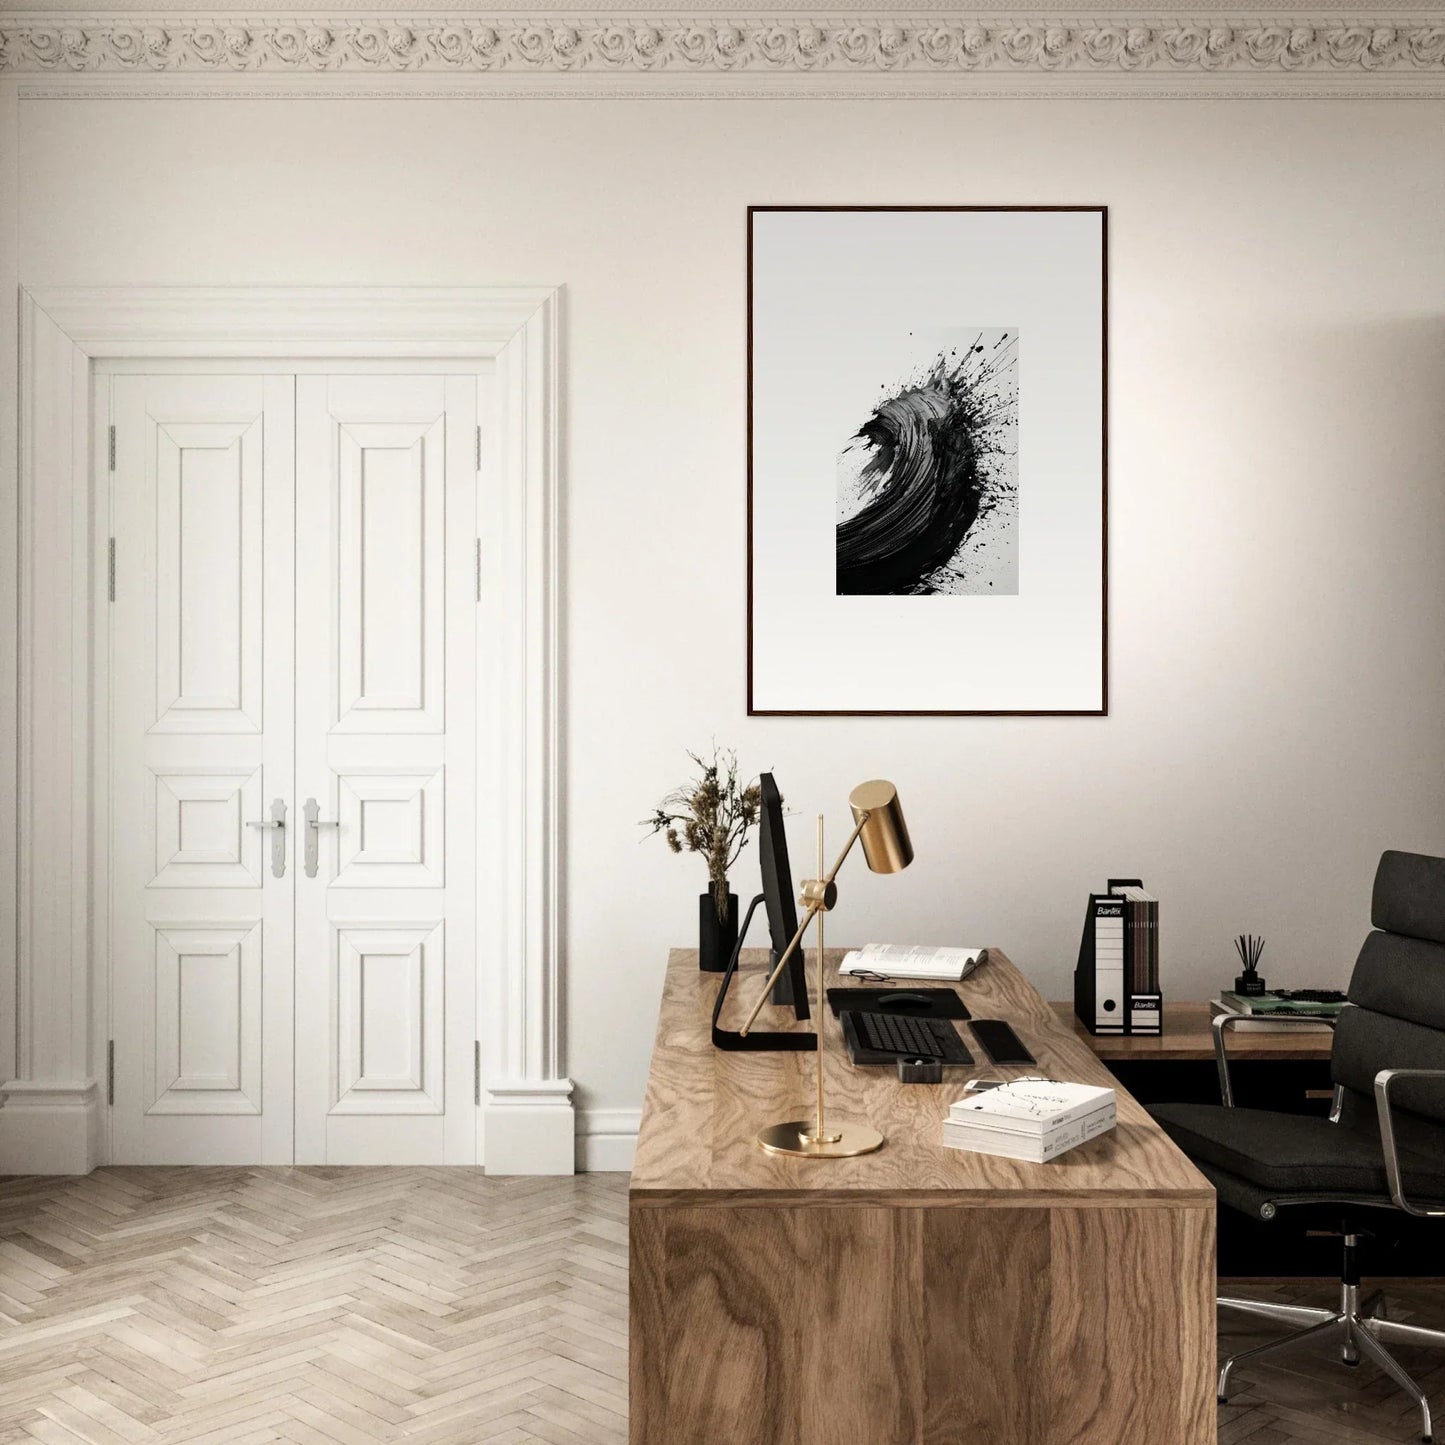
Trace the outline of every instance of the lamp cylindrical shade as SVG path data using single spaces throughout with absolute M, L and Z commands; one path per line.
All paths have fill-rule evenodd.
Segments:
M 914 852 L 895 786 L 886 780 L 872 780 L 859 785 L 851 792 L 849 800 L 855 823 L 862 822 L 860 838 L 868 865 L 873 872 L 894 873 L 906 868 L 913 860 Z

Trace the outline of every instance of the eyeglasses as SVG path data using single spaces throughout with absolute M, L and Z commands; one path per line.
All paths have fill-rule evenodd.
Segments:
M 957 980 L 944 979 L 921 978 L 905 975 L 891 975 L 872 970 L 862 970 L 850 971 L 846 976 L 872 983 L 906 982 L 916 985 L 923 983 L 943 983 L 960 982 L 969 977 L 986 961 L 987 953 L 981 953 L 976 959 L 966 964 Z

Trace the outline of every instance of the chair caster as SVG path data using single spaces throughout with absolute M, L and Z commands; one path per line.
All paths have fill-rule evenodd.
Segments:
M 1222 1395 L 1217 1395 L 1217 1404 L 1223 1405 L 1228 1403 L 1227 1397 L 1221 1394 Z
M 1355 1368 L 1360 1364 L 1360 1360 L 1358 1358 L 1354 1359 L 1342 1358 L 1342 1363 L 1348 1367 Z

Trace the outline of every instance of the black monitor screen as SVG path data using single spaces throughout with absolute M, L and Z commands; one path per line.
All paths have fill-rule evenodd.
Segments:
M 783 803 L 773 775 L 765 772 L 760 777 L 760 865 L 774 964 L 796 933 L 798 924 L 784 822 Z M 809 1014 L 802 964 L 803 954 L 800 948 L 779 980 L 773 995 L 774 1003 L 793 1004 L 797 1018 L 807 1018 Z

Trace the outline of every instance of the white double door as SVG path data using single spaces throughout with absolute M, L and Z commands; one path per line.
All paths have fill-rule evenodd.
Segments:
M 460 1163 L 476 1160 L 473 1049 L 475 1008 L 476 622 L 475 562 L 479 375 L 323 373 L 280 370 L 249 374 L 142 374 L 120 370 L 108 377 L 115 452 L 108 483 L 116 568 L 109 643 L 109 845 L 113 1063 L 112 1158 L 119 1163 Z

